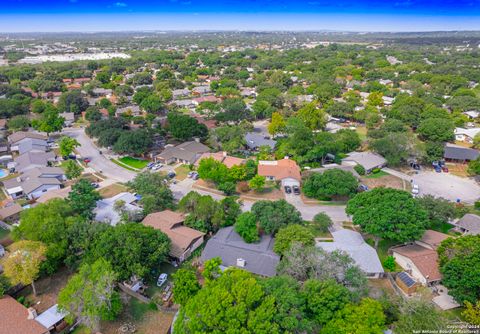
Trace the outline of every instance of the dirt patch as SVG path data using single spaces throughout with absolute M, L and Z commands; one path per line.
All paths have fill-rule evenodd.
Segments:
M 275 188 L 269 188 L 260 193 L 253 190 L 249 190 L 248 192 L 244 192 L 240 193 L 240 198 L 246 199 L 249 200 L 274 200 L 285 199 L 285 195 L 284 195 L 283 191 L 280 190 Z
M 215 188 L 215 186 L 213 183 L 202 180 L 198 180 L 193 184 L 192 188 L 194 188 L 202 190 L 216 194 L 220 195 L 224 195 L 225 194 L 221 191 Z
M 366 185 L 371 189 L 379 187 L 386 187 L 403 190 L 407 188 L 407 182 L 395 176 L 391 175 L 387 175 L 377 178 L 367 178 L 363 177 L 361 178 L 361 182 Z
M 387 295 L 391 297 L 396 295 L 396 294 L 395 290 L 390 281 L 387 277 L 382 279 L 368 279 L 369 292 L 369 296 L 373 298 L 379 298 L 383 295 Z
M 446 165 L 450 173 L 457 176 L 462 177 L 469 177 L 468 168 L 468 164 L 457 164 L 447 163 Z
M 128 190 L 127 187 L 121 184 L 117 183 L 115 183 L 100 189 L 99 190 L 100 195 L 104 198 L 110 198 L 122 192 L 124 192 Z

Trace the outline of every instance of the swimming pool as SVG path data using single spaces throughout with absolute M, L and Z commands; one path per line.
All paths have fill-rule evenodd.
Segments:
M 2 178 L 8 175 L 8 171 L 4 170 L 5 169 L 0 169 L 0 178 Z

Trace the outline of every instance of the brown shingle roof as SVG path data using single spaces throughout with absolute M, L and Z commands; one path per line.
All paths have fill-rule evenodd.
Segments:
M 146 216 L 142 223 L 147 226 L 150 226 L 163 232 L 169 237 L 172 243 L 171 247 L 170 256 L 180 258 L 188 247 L 199 238 L 203 237 L 204 233 L 182 225 L 184 220 L 184 215 L 170 210 L 165 210 L 161 212 L 152 213 Z
M 449 235 L 439 232 L 432 230 L 426 230 L 420 241 L 431 246 L 431 247 L 435 249 L 439 246 L 442 241 L 450 237 Z
M 405 257 L 409 258 L 427 280 L 428 282 L 440 280 L 441 276 L 438 266 L 438 255 L 436 251 L 419 246 L 419 245 L 414 244 L 400 247 L 393 249 L 393 251 Z
M 288 159 L 284 159 L 276 161 L 260 161 L 258 167 L 258 175 L 265 176 L 273 176 L 277 180 L 281 180 L 287 178 L 292 178 L 296 180 L 301 181 L 300 169 L 296 162 L 292 160 Z
M 19 213 L 22 211 L 22 207 L 17 203 L 14 203 L 14 204 L 4 207 L 0 209 L 0 219 L 6 219 Z
M 48 333 L 47 329 L 34 320 L 27 319 L 28 315 L 27 309 L 13 298 L 7 295 L 0 299 L 0 334 L 41 334 Z

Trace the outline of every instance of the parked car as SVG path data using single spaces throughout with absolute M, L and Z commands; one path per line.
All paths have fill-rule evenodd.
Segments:
M 199 178 L 199 174 L 196 172 L 195 171 L 192 177 L 194 180 L 198 180 Z
M 148 163 L 146 167 L 149 169 L 151 169 L 154 165 L 155 167 L 155 163 L 153 162 L 149 162 L 151 163 Z
M 173 178 L 176 176 L 176 173 L 172 171 L 168 173 L 167 176 L 172 179 Z
M 368 186 L 364 184 L 360 184 L 358 188 L 359 193 L 360 192 L 364 192 L 369 190 Z
M 300 195 L 300 188 L 298 186 L 294 185 L 293 187 L 292 185 L 293 191 L 293 193 L 296 195 Z
M 92 181 L 91 186 L 96 189 L 97 188 L 99 188 L 99 184 L 95 182 L 93 182 Z
M 158 278 L 157 282 L 157 286 L 160 287 L 167 281 L 168 277 L 167 273 L 161 273 L 159 277 Z
M 443 172 L 448 173 L 449 171 L 448 167 L 444 166 L 443 165 L 442 170 Z
M 442 172 L 442 168 L 441 167 L 437 165 L 437 166 L 434 167 L 435 172 L 440 173 Z
M 83 161 L 88 164 L 89 163 L 91 162 L 91 159 L 89 158 L 84 158 Z
M 419 188 L 418 184 L 413 184 L 412 187 L 412 194 L 417 195 L 419 194 Z
M 289 194 L 292 193 L 292 190 L 290 186 L 285 186 L 284 189 L 285 189 L 285 193 Z

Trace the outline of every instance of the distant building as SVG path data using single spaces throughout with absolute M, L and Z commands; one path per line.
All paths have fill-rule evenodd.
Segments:
M 15 199 L 26 196 L 29 199 L 37 199 L 45 193 L 52 190 L 59 190 L 62 186 L 62 182 L 66 180 L 66 179 L 63 169 L 56 167 L 35 167 L 23 173 L 18 177 L 3 181 L 3 184 L 8 195 Z
M 473 214 L 465 214 L 462 218 L 458 220 L 455 224 L 456 229 L 462 233 L 466 234 L 467 235 L 480 235 L 480 216 Z
M 94 208 L 95 221 L 107 223 L 113 226 L 117 225 L 121 219 L 120 213 L 115 210 L 115 203 L 122 201 L 124 205 L 123 209 L 128 212 L 133 213 L 139 213 L 143 210 L 135 204 L 140 199 L 132 193 L 126 192 L 122 192 L 110 198 L 103 199 L 98 201 L 95 210 Z
M 387 163 L 386 159 L 378 154 L 371 152 L 353 152 L 348 154 L 346 158 L 342 159 L 342 165 L 360 165 L 364 167 L 367 173 L 373 172 L 372 171 L 377 168 L 381 168 L 385 167 Z
M 265 176 L 267 180 L 272 181 L 281 181 L 282 186 L 300 186 L 301 178 L 300 168 L 295 161 L 287 158 L 275 161 L 259 161 L 258 166 L 258 175 Z
M 455 140 L 458 141 L 473 144 L 473 140 L 476 135 L 480 133 L 480 128 L 462 128 L 458 127 L 454 129 L 455 136 Z
M 194 141 L 188 141 L 173 147 L 169 147 L 165 148 L 165 150 L 155 157 L 155 161 L 168 164 L 172 163 L 177 162 L 185 164 L 194 164 L 197 160 L 202 154 L 211 151 L 208 147 L 198 142 Z
M 246 144 L 249 149 L 254 150 L 258 150 L 260 147 L 265 146 L 269 147 L 273 151 L 276 145 L 276 141 L 268 137 L 264 137 L 266 136 L 258 133 L 250 132 L 245 135 Z

